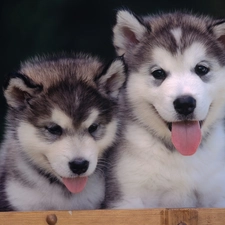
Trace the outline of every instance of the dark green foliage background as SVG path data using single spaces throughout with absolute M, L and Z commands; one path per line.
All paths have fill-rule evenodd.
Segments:
M 21 61 L 38 54 L 66 51 L 89 52 L 95 55 L 99 55 L 101 58 L 110 59 L 114 56 L 114 51 L 111 43 L 112 35 L 111 29 L 115 22 L 115 18 L 116 10 L 123 8 L 128 8 L 137 14 L 142 15 L 164 11 L 172 11 L 182 9 L 190 10 L 195 13 L 208 14 L 217 18 L 225 17 L 225 0 L 187 0 L 183 1 L 179 0 L 119 0 L 3 0 L 0 4 L 0 38 L 1 42 L 0 53 L 0 66 L 1 70 L 0 79 L 1 86 L 5 75 L 9 72 L 17 69 Z M 1 92 L 0 101 L 0 133 L 1 135 L 4 127 L 4 117 L 6 110 L 6 105 Z

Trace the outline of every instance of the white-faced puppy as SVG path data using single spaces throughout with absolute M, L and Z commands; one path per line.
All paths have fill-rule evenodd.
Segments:
M 120 58 L 114 60 L 110 65 L 106 65 L 97 58 L 80 54 L 72 54 L 70 55 L 58 55 L 39 57 L 29 60 L 22 64 L 18 72 L 9 75 L 4 86 L 4 93 L 8 106 L 4 139 L 0 152 L 0 211 L 17 210 L 21 211 L 36 210 L 63 210 L 86 209 L 95 209 L 100 207 L 104 198 L 105 184 L 103 169 L 105 151 L 113 145 L 117 135 L 119 123 L 117 112 L 117 99 L 125 78 L 123 63 Z
M 126 10 L 120 10 L 117 15 L 117 22 L 114 28 L 114 45 L 119 55 L 123 55 L 128 68 L 128 76 L 126 85 L 123 92 L 123 111 L 125 128 L 120 142 L 111 157 L 112 164 L 109 173 L 109 179 L 107 183 L 106 208 L 137 208 L 160 207 L 225 207 L 225 131 L 224 120 L 225 110 L 225 20 L 215 20 L 206 16 L 200 16 L 179 12 L 142 17 L 138 17 Z

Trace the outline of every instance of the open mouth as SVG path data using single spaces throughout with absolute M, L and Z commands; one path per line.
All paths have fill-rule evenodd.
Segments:
M 170 131 L 172 131 L 172 122 L 166 122 L 167 126 Z M 204 123 L 203 119 L 202 121 L 198 121 L 200 126 L 201 129 L 203 123 Z M 182 121 L 181 120 L 181 122 L 182 122 Z
M 71 193 L 77 193 L 81 192 L 85 188 L 88 178 L 89 177 L 75 177 L 73 178 L 62 178 L 62 181 L 63 183 L 66 187 Z
M 181 121 L 169 123 L 166 124 L 171 132 L 171 140 L 174 146 L 182 155 L 189 156 L 194 154 L 197 150 L 201 142 L 202 135 L 201 132 L 201 128 L 203 121 L 198 121 L 186 120 L 182 121 Z
M 202 125 L 204 121 L 188 120 L 187 118 L 186 120 L 182 120 L 174 122 L 165 122 L 168 128 L 171 132 L 171 141 L 174 146 L 177 150 L 179 152 L 183 155 L 186 156 L 190 156 L 194 154 L 197 150 L 201 142 L 202 137 L 201 130 Z M 151 107 L 161 119 L 162 119 L 160 115 L 154 106 L 151 103 Z

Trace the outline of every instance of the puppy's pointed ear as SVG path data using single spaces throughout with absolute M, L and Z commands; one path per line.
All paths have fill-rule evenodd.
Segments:
M 221 19 L 219 20 L 215 20 L 213 24 L 210 27 L 210 29 L 216 37 L 224 46 L 225 48 L 225 19 Z
M 6 79 L 3 87 L 4 95 L 6 99 L 8 105 L 12 107 L 17 109 L 25 107 L 26 105 L 30 105 L 29 103 L 30 99 L 31 99 L 41 92 L 43 88 L 42 85 L 37 84 L 33 81 L 27 76 L 23 74 L 19 73 L 15 72 L 17 73 L 10 73 L 7 77 Z
M 119 10 L 117 14 L 117 20 L 116 24 L 113 29 L 114 36 L 113 39 L 114 46 L 116 50 L 118 55 L 123 55 L 127 50 L 128 49 L 133 47 L 140 42 L 140 41 L 145 34 L 147 32 L 151 29 L 145 25 L 141 18 L 140 18 L 136 16 L 130 12 L 125 10 Z
M 97 85 L 99 90 L 102 94 L 106 95 L 115 100 L 117 99 L 121 88 L 122 88 L 124 84 L 126 79 L 125 66 L 125 65 L 121 57 L 118 57 L 103 69 L 103 72 L 97 77 L 96 77 L 95 81 Z

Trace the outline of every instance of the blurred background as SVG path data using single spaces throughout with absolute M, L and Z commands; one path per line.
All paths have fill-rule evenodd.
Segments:
M 196 13 L 206 14 L 218 18 L 225 17 L 225 0 L 156 0 L 158 1 L 148 0 L 2 0 L 0 4 L 0 46 L 0 67 L 1 69 L 0 78 L 1 87 L 5 76 L 8 72 L 16 70 L 19 66 L 20 62 L 36 55 L 41 55 L 45 53 L 49 53 L 65 51 L 88 52 L 99 56 L 108 60 L 115 56 L 114 51 L 111 41 L 112 39 L 112 28 L 115 23 L 115 17 L 117 9 L 127 8 L 139 15 L 144 15 L 163 11 L 167 12 L 182 9 L 186 9 Z M 6 111 L 6 104 L 1 90 L 0 97 L 0 140 L 4 127 L 4 118 Z

